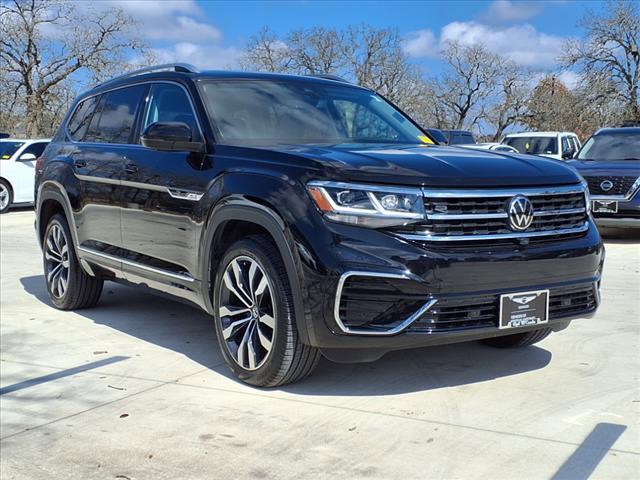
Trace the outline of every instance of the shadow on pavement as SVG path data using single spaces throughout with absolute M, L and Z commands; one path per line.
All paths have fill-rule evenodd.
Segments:
M 376 362 L 361 364 L 335 364 L 324 359 L 311 377 L 297 384 L 281 387 L 284 391 L 304 395 L 332 395 L 351 396 L 390 395 L 477 383 L 540 369 L 549 364 L 552 356 L 549 351 L 535 346 L 522 349 L 502 350 L 485 347 L 477 342 L 391 352 Z M 107 282 L 97 308 L 74 312 L 98 324 L 105 325 L 142 340 L 175 351 L 224 376 L 232 377 L 219 350 L 212 318 L 201 310 L 151 293 L 145 290 Z M 42 275 L 20 278 L 24 289 L 40 301 L 50 305 Z
M 586 479 L 590 477 L 598 465 L 626 429 L 625 425 L 605 423 L 598 423 L 592 431 L 573 454 L 567 460 L 551 479 L 556 480 Z

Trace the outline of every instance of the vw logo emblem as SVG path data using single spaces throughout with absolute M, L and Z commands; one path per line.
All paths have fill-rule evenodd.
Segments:
M 613 187 L 613 183 L 609 180 L 605 180 L 601 182 L 600 185 L 601 190 L 606 192 L 612 189 Z
M 510 228 L 517 231 L 521 231 L 525 230 L 532 224 L 534 217 L 533 207 L 528 198 L 519 195 L 512 198 L 509 202 L 507 210 Z

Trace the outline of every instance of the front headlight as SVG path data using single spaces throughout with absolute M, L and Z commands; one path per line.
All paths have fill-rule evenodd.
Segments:
M 317 208 L 330 220 L 375 228 L 394 226 L 400 226 L 421 221 L 425 219 L 423 199 L 421 190 L 417 188 L 407 188 L 387 187 L 317 181 L 308 183 L 307 188 Z

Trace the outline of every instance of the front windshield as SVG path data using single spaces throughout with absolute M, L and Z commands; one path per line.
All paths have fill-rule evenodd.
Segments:
M 379 96 L 367 90 L 346 85 L 333 85 L 300 81 L 254 80 L 217 80 L 204 82 L 202 88 L 208 112 L 221 135 L 221 143 L 327 144 L 348 143 L 432 143 L 424 133 L 407 118 Z
M 0 141 L 0 159 L 10 159 L 13 154 L 24 144 L 24 142 L 10 141 Z
M 591 137 L 584 145 L 580 151 L 577 158 L 583 160 L 607 161 L 633 159 L 637 160 L 640 159 L 640 134 L 629 132 L 617 132 L 615 133 L 602 133 Z
M 557 137 L 543 137 L 539 136 L 525 137 L 520 136 L 518 137 L 507 137 L 503 142 L 503 143 L 513 147 L 520 153 L 527 154 L 541 155 L 544 154 L 557 154 L 558 150 Z

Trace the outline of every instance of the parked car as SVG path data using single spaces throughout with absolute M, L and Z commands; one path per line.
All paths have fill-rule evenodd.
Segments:
M 458 130 L 440 130 L 447 139 L 447 145 L 475 144 L 476 143 L 475 139 L 470 131 Z
M 485 150 L 489 150 L 506 152 L 511 153 L 520 153 L 515 148 L 505 144 L 492 142 L 486 143 L 481 143 L 466 145 L 460 145 L 461 147 L 466 148 Z
M 239 72 L 203 72 L 183 64 L 132 72 L 82 94 L 75 102 L 37 168 L 36 232 L 43 249 L 44 276 L 51 303 L 61 310 L 95 307 L 106 279 L 145 285 L 190 301 L 212 315 L 224 360 L 239 379 L 257 386 L 277 386 L 309 376 L 322 354 L 334 361 L 373 361 L 391 350 L 479 339 L 494 347 L 524 347 L 568 326 L 570 320 L 593 316 L 599 302 L 598 288 L 604 256 L 603 243 L 588 213 L 587 187 L 574 169 L 548 159 L 533 163 L 521 155 L 446 147 L 422 143 L 426 132 L 372 90 L 342 82 L 309 77 Z
M 579 139 L 576 134 L 569 132 L 525 132 L 521 133 L 507 134 L 501 143 L 514 147 L 520 153 L 537 155 L 562 160 L 568 160 L 574 156 L 581 146 Z
M 0 214 L 5 213 L 15 204 L 32 204 L 34 199 L 35 160 L 41 155 L 51 139 L 38 139 L 34 140 L 3 138 L 0 142 Z
M 624 227 L 640 227 L 640 127 L 605 128 L 598 131 L 586 141 L 574 160 L 570 162 L 582 175 L 588 183 L 591 195 L 593 216 L 599 226 Z
M 448 145 L 448 139 L 441 130 L 433 128 L 426 128 L 425 130 L 428 134 L 434 140 L 440 145 Z

